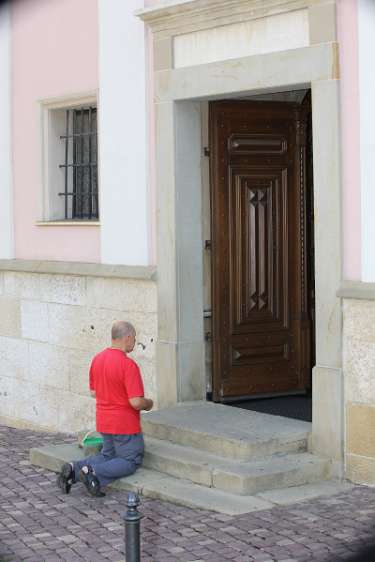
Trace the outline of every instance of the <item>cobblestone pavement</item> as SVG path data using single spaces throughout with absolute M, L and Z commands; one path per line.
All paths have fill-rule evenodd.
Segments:
M 345 560 L 372 537 L 375 519 L 375 489 L 357 487 L 351 491 L 336 496 L 234 517 L 180 507 L 164 502 L 143 498 L 141 509 L 144 515 L 142 523 L 143 562 L 261 562 L 328 561 Z M 55 485 L 56 475 L 48 471 L 31 466 L 28 460 L 28 449 L 34 445 L 73 441 L 71 436 L 12 429 L 0 425 L 1 482 L 0 487 L 0 562 L 85 561 L 96 562 L 109 560 L 115 562 L 124 560 L 124 533 L 121 515 L 124 511 L 126 493 L 119 491 L 109 491 L 106 497 L 98 499 L 88 497 L 80 484 L 74 487 L 70 495 L 62 495 Z

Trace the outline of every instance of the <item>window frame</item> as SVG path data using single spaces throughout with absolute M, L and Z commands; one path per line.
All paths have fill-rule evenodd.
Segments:
M 36 222 L 36 226 L 52 225 L 65 226 L 99 226 L 100 222 L 99 218 L 89 219 L 65 219 L 62 215 L 59 219 L 53 216 L 54 211 L 51 202 L 51 197 L 61 191 L 57 187 L 55 179 L 60 173 L 60 168 L 52 165 L 53 158 L 57 162 L 56 156 L 53 154 L 61 140 L 58 136 L 51 133 L 51 125 L 53 118 L 52 112 L 58 110 L 64 112 L 64 120 L 67 109 L 72 110 L 87 106 L 92 106 L 96 108 L 97 114 L 97 163 L 98 185 L 98 206 L 100 214 L 100 190 L 99 169 L 100 165 L 99 148 L 99 109 L 97 91 L 86 93 L 39 100 L 41 148 L 40 154 L 41 170 L 41 183 L 42 189 L 40 190 L 38 204 L 38 214 Z

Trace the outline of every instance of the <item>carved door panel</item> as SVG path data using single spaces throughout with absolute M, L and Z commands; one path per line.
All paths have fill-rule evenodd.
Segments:
M 306 110 L 294 103 L 229 101 L 211 103 L 210 113 L 212 220 L 212 272 L 213 398 L 217 401 L 232 397 L 301 391 L 309 386 L 311 367 L 311 325 L 307 294 L 305 150 Z

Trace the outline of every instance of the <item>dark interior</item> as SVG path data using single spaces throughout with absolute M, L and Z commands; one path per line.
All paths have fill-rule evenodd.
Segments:
M 296 419 L 309 422 L 312 422 L 312 400 L 311 393 L 307 395 L 287 396 L 245 400 L 229 403 L 230 406 L 254 411 Z

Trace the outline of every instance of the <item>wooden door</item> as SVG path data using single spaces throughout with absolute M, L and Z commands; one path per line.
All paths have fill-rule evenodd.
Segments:
M 311 325 L 308 290 L 308 255 L 306 237 L 306 109 L 295 103 L 235 101 L 211 102 L 210 113 L 212 252 L 212 330 L 213 352 L 213 400 L 218 401 L 236 397 L 304 391 L 310 385 L 311 369 Z

